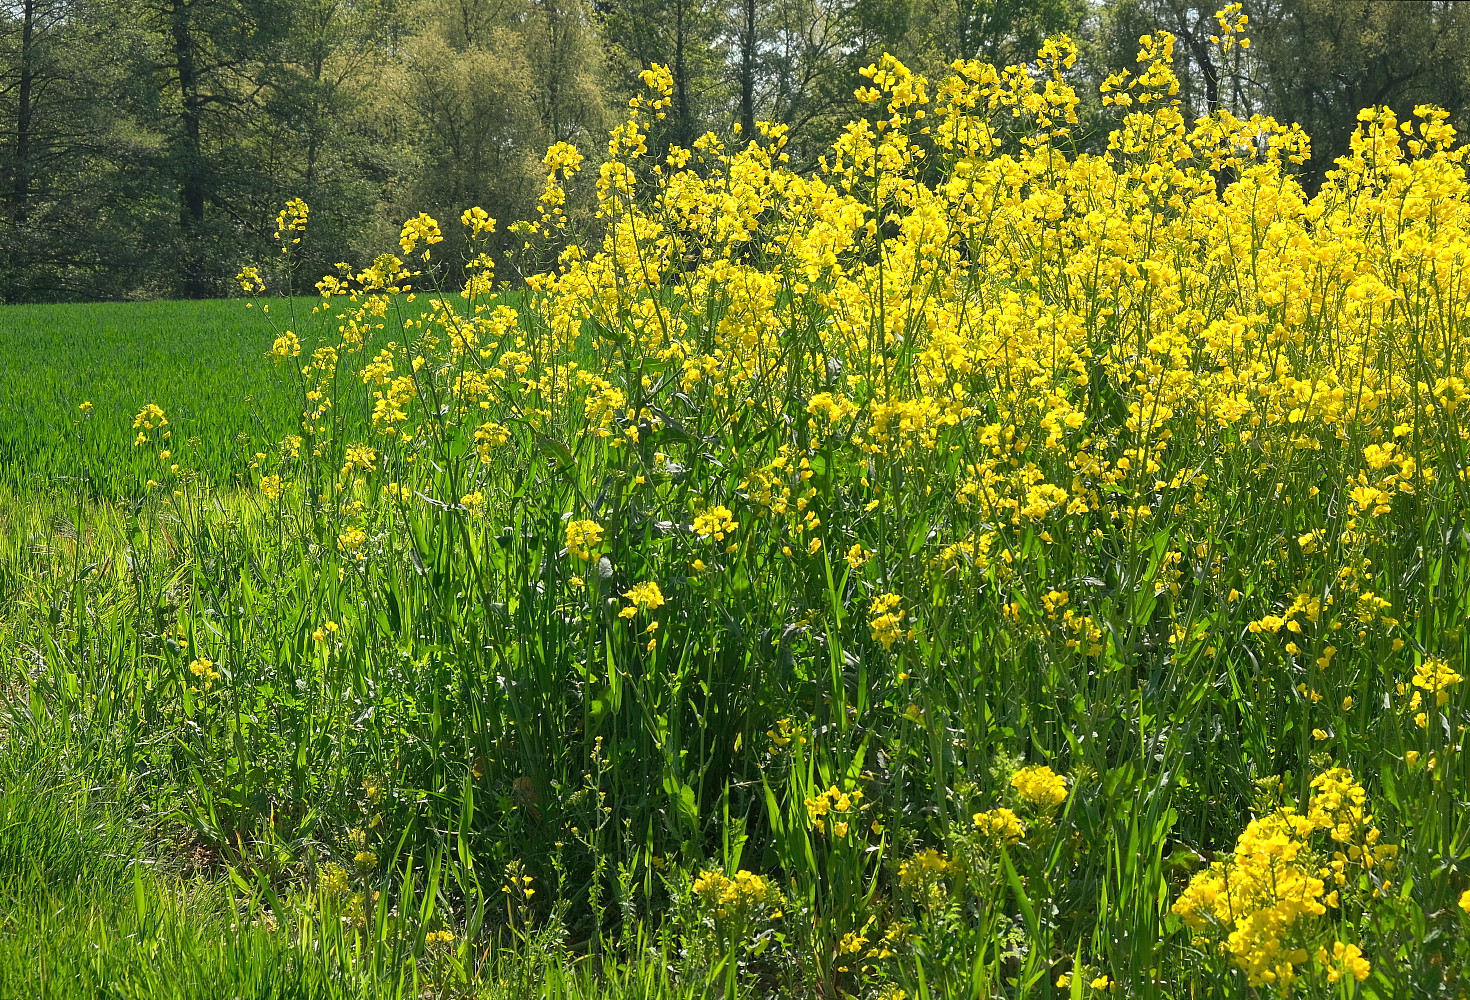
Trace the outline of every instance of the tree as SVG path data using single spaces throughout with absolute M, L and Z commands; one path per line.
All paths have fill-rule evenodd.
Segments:
M 247 226 L 241 241 L 264 250 L 270 239 L 282 200 L 301 196 L 311 207 L 311 225 L 296 258 L 308 278 L 327 272 L 348 246 L 370 253 L 382 248 L 374 222 L 384 186 L 405 170 L 406 156 L 383 124 L 381 100 L 382 81 L 391 79 L 409 33 L 414 6 L 406 0 L 294 0 L 292 27 L 277 53 L 278 61 L 263 78 L 270 84 L 254 95 L 256 132 L 249 141 L 256 149 L 250 169 L 264 180 L 250 186 L 250 196 L 234 207 Z
M 607 124 L 608 111 L 603 54 L 592 9 L 586 0 L 530 0 L 519 22 L 522 42 L 533 76 L 533 99 L 549 141 L 577 142 L 600 136 Z
M 732 37 L 737 38 L 736 83 L 738 120 L 747 136 L 756 121 L 768 120 L 789 126 L 790 152 L 798 162 L 812 162 L 836 135 L 856 86 L 861 82 L 856 72 L 860 58 L 852 41 L 858 26 L 855 4 L 847 0 L 741 0 L 732 9 Z
M 400 107 L 398 131 L 410 153 L 410 166 L 383 201 L 393 221 L 426 210 L 441 220 L 457 220 L 463 209 L 478 205 L 503 223 L 491 247 L 502 252 L 520 243 L 507 235 L 503 224 L 531 216 L 544 179 L 541 159 L 551 143 L 601 141 L 607 118 L 600 57 L 590 11 L 580 0 L 432 0 L 421 9 L 421 30 L 407 41 L 390 92 Z M 457 226 L 445 226 L 446 242 L 439 259 L 452 260 L 460 246 Z
M 1187 113 L 1198 117 L 1222 105 L 1222 67 L 1209 39 L 1220 32 L 1214 16 L 1224 3 L 1197 3 L 1190 0 L 1116 0 L 1105 9 L 1100 41 L 1101 61 L 1108 69 L 1124 67 L 1132 68 L 1141 35 L 1166 31 L 1176 36 L 1175 67 L 1181 86 L 1180 99 Z M 1253 100 L 1244 93 L 1244 80 L 1238 79 L 1230 89 L 1238 112 L 1249 110 Z
M 606 0 L 599 10 L 612 67 L 627 91 L 637 90 L 636 73 L 655 63 L 668 65 L 673 77 L 673 107 L 664 128 L 654 138 L 660 142 L 688 147 L 728 109 L 728 12 L 705 0 Z
M 1263 108 L 1280 119 L 1299 122 L 1313 139 L 1313 157 L 1307 166 L 1308 182 L 1316 182 L 1337 157 L 1346 153 L 1359 109 L 1388 104 L 1402 117 L 1409 117 L 1415 105 L 1427 103 L 1446 108 L 1462 135 L 1470 124 L 1470 4 L 1446 2 L 1385 3 L 1368 0 L 1271 0 L 1250 5 L 1251 29 L 1260 62 Z
M 155 192 L 144 178 L 123 176 L 116 161 L 147 150 L 126 108 L 135 89 L 128 57 L 138 36 L 133 27 L 115 24 L 105 6 L 81 0 L 18 0 L 0 4 L 0 301 L 122 296 L 147 283 L 141 258 L 157 241 L 134 213 L 139 206 L 153 203 Z
M 935 6 L 932 22 L 934 26 L 932 43 L 946 62 L 958 59 L 974 59 L 1002 66 L 1032 61 L 1045 38 L 1058 33 L 1077 34 L 1088 12 L 1086 0 L 943 0 Z
M 266 118 L 260 100 L 275 81 L 295 11 L 291 0 L 143 0 L 143 15 L 154 33 L 151 68 L 159 93 L 154 120 L 166 137 L 166 166 L 177 187 L 179 292 L 190 298 L 223 292 L 232 263 L 232 229 L 248 228 L 250 219 L 240 208 L 255 188 L 270 185 L 251 161 L 260 148 L 248 140 L 259 133 Z
M 1452 112 L 1454 124 L 1463 130 L 1467 125 L 1467 99 L 1470 95 L 1470 5 L 1446 1 L 1395 3 L 1373 0 L 1245 0 L 1250 53 L 1239 65 L 1224 66 L 1209 36 L 1217 35 L 1216 2 L 1197 3 L 1186 0 L 1112 0 L 1105 12 L 1102 48 L 1109 65 L 1127 65 L 1141 33 L 1163 29 L 1180 39 L 1176 55 L 1185 106 L 1199 115 L 1223 104 L 1242 114 L 1258 112 L 1301 124 L 1313 140 L 1313 158 L 1305 165 L 1303 179 L 1310 188 L 1347 148 L 1359 109 L 1386 103 L 1404 117 L 1419 103 L 1437 104 Z

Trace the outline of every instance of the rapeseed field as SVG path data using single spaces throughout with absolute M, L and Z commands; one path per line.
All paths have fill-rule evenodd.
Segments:
M 651 156 L 648 130 L 670 107 L 670 74 L 655 65 L 599 159 L 563 143 L 549 150 L 538 217 L 506 224 L 471 206 L 459 220 L 409 219 L 397 251 L 321 279 L 318 299 L 263 311 L 311 217 L 299 199 L 280 214 L 281 257 L 240 272 L 292 426 L 251 434 L 239 468 L 202 454 L 152 400 L 125 421 L 131 486 L 121 500 L 58 490 L 7 519 L 5 770 L 12 831 L 0 834 L 0 984 L 50 981 L 53 995 L 1037 997 L 1465 997 L 1470 989 L 1470 685 L 1464 684 L 1470 600 L 1470 193 L 1461 146 L 1441 109 L 1364 109 L 1348 155 L 1310 197 L 1294 177 L 1310 137 L 1267 116 L 1183 118 L 1165 32 L 1101 87 L 1116 121 L 1103 154 L 1077 152 L 1073 44 L 1056 37 L 1024 68 L 960 62 L 945 81 L 920 78 L 891 56 L 866 71 L 856 116 L 814 172 L 793 171 L 776 125 Z M 514 292 L 475 245 L 501 226 L 521 238 Z M 437 252 L 452 224 L 470 245 L 464 287 L 443 287 Z M 586 177 L 596 185 L 596 238 L 578 236 L 565 192 Z M 1237 4 L 1219 14 L 1219 49 L 1247 44 Z M 83 440 L 105 400 L 79 397 L 67 433 Z M 245 413 L 241 399 L 199 400 L 196 408 Z M 44 565 L 26 555 L 52 523 Z

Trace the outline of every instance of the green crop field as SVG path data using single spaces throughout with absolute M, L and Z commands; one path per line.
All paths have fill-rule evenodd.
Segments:
M 292 387 L 262 362 L 272 339 L 258 317 L 245 309 L 243 300 L 5 307 L 0 316 L 5 348 L 0 354 L 0 464 L 8 485 L 54 482 L 58 477 L 88 476 L 105 496 L 125 495 L 140 485 L 134 473 L 132 418 L 147 402 L 167 409 L 182 445 L 191 441 L 202 466 L 228 478 L 244 471 L 257 442 L 278 440 L 294 427 Z M 94 404 L 93 416 L 84 427 L 78 407 L 85 401 Z M 276 302 L 278 314 L 289 311 L 289 303 Z
M 309 315 L 317 300 L 277 300 L 261 303 L 273 311 L 267 319 L 243 300 L 7 306 L 0 313 L 5 348 L 0 354 L 0 475 L 7 486 L 53 486 L 80 476 L 95 495 L 113 498 L 136 496 L 151 476 L 137 461 L 132 418 L 149 402 L 168 412 L 178 455 L 188 453 L 190 467 L 209 475 L 217 485 L 233 485 L 246 473 L 260 448 L 273 446 L 299 426 L 300 394 L 290 375 L 265 363 L 273 338 L 271 322 L 285 330 Z M 85 420 L 79 406 L 88 401 L 94 407 Z
M 873 1000 L 1272 997 L 1464 1000 L 1470 985 L 1470 528 L 1470 180 L 1444 111 L 1364 111 L 1349 154 L 1311 196 L 1296 179 L 1308 145 L 1299 128 L 1221 110 L 1186 124 L 1164 41 L 1145 35 L 1139 70 L 1103 87 L 1117 120 L 1106 157 L 1072 150 L 1071 43 L 1050 41 L 1033 71 L 966 64 L 935 89 L 890 56 L 865 72 L 861 117 L 812 174 L 792 171 L 780 127 L 728 147 L 708 138 L 654 170 L 643 154 L 675 84 L 655 67 L 597 173 L 598 232 L 573 238 L 560 208 L 584 161 L 568 144 L 551 147 L 536 221 L 510 229 L 546 267 L 511 292 L 497 282 L 487 213 L 465 210 L 463 285 L 430 292 L 444 233 L 427 214 L 406 221 L 397 247 L 290 306 L 250 267 L 237 280 L 253 301 L 5 308 L 0 437 L 0 997 L 247 998 L 787 997 Z M 288 254 L 309 227 L 309 206 L 288 202 L 277 229 Z

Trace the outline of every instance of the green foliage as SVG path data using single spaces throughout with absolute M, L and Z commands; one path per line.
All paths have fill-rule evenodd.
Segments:
M 299 403 L 265 363 L 258 319 L 237 300 L 116 305 L 13 306 L 4 308 L 6 347 L 0 361 L 0 478 L 13 488 L 68 481 L 89 496 L 125 499 L 140 496 L 148 479 L 161 477 L 156 461 L 141 465 L 130 418 L 151 401 L 166 408 L 179 446 L 194 455 L 194 466 L 223 487 L 239 480 L 262 447 L 273 444 L 295 427 Z M 292 301 L 270 301 L 273 313 L 290 316 Z M 90 418 L 77 408 L 83 401 L 94 404 Z M 297 307 L 309 312 L 315 302 L 297 299 Z

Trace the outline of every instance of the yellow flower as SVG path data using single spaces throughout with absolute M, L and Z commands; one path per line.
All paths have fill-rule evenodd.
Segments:
M 400 235 L 400 246 L 405 256 L 412 255 L 421 241 L 425 247 L 421 255 L 426 261 L 431 253 L 426 247 L 442 241 L 443 238 L 436 220 L 426 214 L 422 213 L 416 217 L 405 222 Z
M 214 681 L 219 680 L 222 675 L 215 667 L 215 663 L 207 657 L 200 657 L 189 663 L 189 671 L 203 682 L 203 690 L 207 691 L 211 689 Z
M 308 221 L 310 208 L 301 198 L 293 198 L 287 202 L 285 206 L 278 214 L 274 238 L 282 243 L 282 252 L 286 252 L 290 246 L 300 243 Z M 260 282 L 257 268 L 248 267 L 243 269 L 238 277 L 247 293 L 253 289 L 246 282 L 252 278 L 258 286 L 255 291 L 263 289 L 264 285 Z
M 873 639 L 882 644 L 885 649 L 890 649 L 904 635 L 902 630 L 903 614 L 900 607 L 901 599 L 898 595 L 887 593 L 879 595 L 873 602 L 870 611 L 870 628 Z
M 1379 843 L 1379 834 L 1366 810 L 1366 793 L 1344 768 L 1332 768 L 1311 780 L 1312 795 L 1305 815 L 1288 805 L 1248 823 L 1231 856 L 1195 874 L 1171 910 L 1198 934 L 1223 934 L 1220 947 L 1245 974 L 1250 985 L 1290 985 L 1309 953 L 1292 943 L 1316 919 L 1341 902 L 1337 891 L 1327 892 L 1326 880 L 1345 886 L 1353 875 L 1350 869 L 1365 870 L 1391 862 L 1398 848 Z M 1329 959 L 1325 950 L 1316 954 L 1332 982 L 1346 973 L 1365 979 L 1369 966 L 1355 946 L 1338 944 Z M 1330 864 L 1309 863 L 1312 837 L 1324 833 L 1331 839 Z
M 337 547 L 345 553 L 358 553 L 366 543 L 367 535 L 361 528 L 351 527 L 338 534 Z
M 729 533 L 733 533 L 738 527 L 730 510 L 723 506 L 716 506 L 694 517 L 693 526 L 694 533 L 702 538 L 712 538 L 717 541 L 723 541 Z
M 324 896 L 333 897 L 345 895 L 350 891 L 350 877 L 346 868 L 336 863 L 330 863 L 322 867 L 318 880 L 318 886 Z
M 1013 776 L 1010 783 L 1024 801 L 1039 808 L 1051 808 L 1059 805 L 1067 799 L 1066 780 L 1044 765 L 1031 765 L 1020 770 Z
M 948 860 L 944 854 L 932 849 L 927 849 L 918 853 L 899 865 L 899 885 L 908 886 L 929 883 L 947 873 L 950 867 Z
M 1436 706 L 1444 706 L 1449 699 L 1448 688 L 1461 682 L 1463 678 L 1442 659 L 1431 657 L 1416 665 L 1413 685 L 1435 696 Z
M 765 877 L 741 869 L 732 879 L 715 868 L 702 872 L 695 880 L 692 887 L 696 898 L 710 910 L 718 923 L 742 925 L 753 919 L 777 919 L 782 914 L 777 907 L 781 898 L 779 893 Z
M 260 275 L 258 267 L 246 266 L 236 276 L 236 280 L 240 283 L 242 290 L 249 294 L 255 294 L 264 290 L 266 286 Z
M 369 445 L 355 444 L 346 448 L 344 466 L 341 474 L 346 477 L 355 469 L 366 471 L 371 471 L 376 468 L 377 458 L 377 451 Z
M 141 444 L 148 440 L 146 432 L 163 427 L 169 423 L 162 409 L 155 404 L 150 403 L 145 405 L 135 417 L 132 427 L 139 431 L 135 441 L 135 445 Z
M 492 218 L 481 208 L 477 206 L 464 211 L 461 216 L 461 221 L 463 225 L 470 229 L 473 235 L 479 235 L 493 233 L 496 227 L 496 220 Z M 405 250 L 406 253 L 412 250 Z
M 301 352 L 301 344 L 297 335 L 293 332 L 288 330 L 274 340 L 271 351 L 272 356 L 282 358 L 298 357 Z
M 1025 827 L 1018 815 L 1011 809 L 1003 807 L 974 814 L 972 820 L 980 833 L 995 841 L 1012 844 L 1017 843 L 1024 837 Z
M 591 561 L 597 554 L 604 535 L 604 529 L 593 520 L 568 520 L 565 530 L 565 546 L 569 554 L 585 561 Z
M 1335 983 L 1341 980 L 1345 974 L 1360 982 L 1366 980 L 1371 971 L 1370 963 L 1364 958 L 1358 946 L 1337 941 L 1333 945 L 1330 957 L 1325 948 L 1319 948 L 1316 956 L 1318 963 L 1326 968 L 1326 978 L 1329 983 Z
M 842 825 L 844 831 L 837 836 L 844 836 L 847 828 L 845 820 L 840 817 L 853 811 L 863 797 L 863 793 L 859 790 L 844 792 L 835 785 L 820 794 L 804 799 L 810 823 L 820 829 L 825 817 L 834 816 L 833 823 Z
M 1466 890 L 1459 898 L 1458 903 L 1458 907 L 1470 914 L 1470 890 Z
M 483 464 L 490 464 L 493 449 L 505 444 L 510 438 L 510 431 L 505 425 L 492 421 L 487 421 L 477 428 L 474 435 L 476 450 Z
M 631 603 L 629 607 L 622 609 L 619 613 L 621 617 L 631 618 L 640 610 L 651 611 L 664 605 L 666 601 L 657 584 L 653 582 L 643 582 L 634 585 L 622 596 Z

